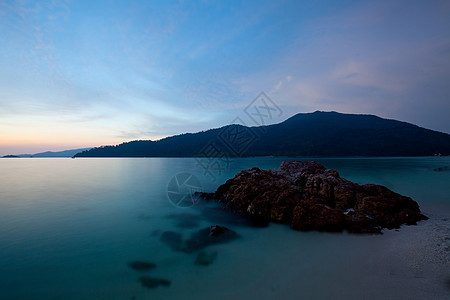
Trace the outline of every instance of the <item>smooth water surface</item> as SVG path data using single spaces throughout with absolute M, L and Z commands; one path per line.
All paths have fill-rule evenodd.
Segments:
M 450 272 L 434 271 L 447 263 L 437 256 L 448 254 L 448 215 L 450 211 L 450 170 L 439 172 L 433 169 L 450 166 L 449 157 L 423 158 L 341 158 L 315 159 L 327 167 L 337 169 L 344 178 L 360 183 L 376 183 L 413 198 L 432 219 L 416 226 L 402 227 L 400 231 L 389 231 L 382 235 L 361 235 L 297 232 L 284 225 L 274 224 L 264 228 L 250 227 L 236 217 L 220 210 L 213 204 L 197 203 L 195 198 L 178 203 L 168 190 L 173 189 L 174 178 L 185 178 L 186 173 L 195 176 L 202 191 L 212 191 L 241 170 L 256 166 L 262 168 L 277 168 L 285 158 L 249 158 L 235 159 L 222 169 L 203 169 L 194 158 L 170 158 L 0 159 L 0 291 L 2 299 L 221 299 L 238 298 L 255 299 L 364 298 L 368 299 L 387 298 L 398 299 L 399 295 L 411 299 L 427 296 L 439 298 L 449 289 Z M 197 254 L 173 251 L 160 240 L 160 234 L 169 230 L 181 233 L 186 239 L 191 233 L 214 224 L 224 225 L 237 232 L 242 237 L 229 243 L 210 246 L 205 251 L 217 251 L 217 259 L 208 266 L 194 265 Z M 444 246 L 438 249 L 408 250 L 408 239 L 420 239 L 418 233 L 427 234 L 431 229 Z M 150 289 L 141 285 L 137 278 L 145 275 L 167 279 L 171 284 Z M 132 270 L 127 263 L 134 260 L 154 262 L 158 267 L 145 272 Z M 415 251 L 416 263 L 393 259 L 398 251 Z

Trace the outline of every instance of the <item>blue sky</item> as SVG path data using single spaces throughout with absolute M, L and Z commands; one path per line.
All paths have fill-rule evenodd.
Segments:
M 112 144 L 135 139 L 155 139 L 183 132 L 194 132 L 228 124 L 238 116 L 245 121 L 244 108 L 263 90 L 282 111 L 272 122 L 279 122 L 297 113 L 319 110 L 372 114 L 406 121 L 435 130 L 450 133 L 450 1 L 134 1 L 0 1 L 0 155 L 15 153 L 28 153 Z

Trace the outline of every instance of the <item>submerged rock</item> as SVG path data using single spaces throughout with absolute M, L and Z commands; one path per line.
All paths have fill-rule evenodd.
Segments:
M 433 171 L 440 172 L 446 171 L 450 171 L 450 166 L 445 166 L 441 167 L 433 169 Z
M 403 224 L 414 225 L 418 221 L 428 219 L 420 211 L 418 204 L 410 198 L 396 193 L 383 186 L 372 184 L 359 185 L 340 177 L 339 173 L 335 170 L 327 169 L 319 163 L 312 161 L 284 161 L 278 170 L 262 170 L 258 168 L 253 168 L 239 172 L 236 176 L 220 186 L 214 194 L 206 193 L 201 195 L 207 198 L 214 198 L 236 212 L 258 218 L 275 222 L 290 224 L 293 229 L 302 230 L 341 231 L 345 229 L 351 232 L 363 233 L 380 233 L 383 228 L 397 228 Z
M 214 225 L 197 231 L 191 234 L 189 238 L 183 241 L 182 235 L 178 233 L 170 231 L 166 231 L 161 235 L 160 240 L 169 246 L 173 251 L 179 251 L 187 253 L 191 253 L 196 251 L 201 250 L 211 245 L 225 243 L 229 242 L 239 237 L 237 233 L 227 228 L 218 225 Z
M 187 253 L 191 253 L 202 249 L 214 244 L 220 244 L 229 242 L 239 237 L 237 233 L 225 227 L 217 225 L 205 228 L 194 233 L 185 242 L 181 250 Z
M 268 221 L 263 219 L 247 215 L 237 215 L 223 206 L 215 207 L 205 207 L 200 210 L 204 219 L 212 223 L 218 223 L 223 224 L 227 226 L 231 226 L 259 228 L 263 228 L 268 226 Z
M 127 264 L 134 270 L 139 271 L 146 271 L 152 269 L 156 267 L 156 264 L 150 262 L 140 261 L 132 261 Z
M 170 286 L 171 282 L 169 280 L 161 278 L 151 277 L 147 276 L 143 276 L 138 279 L 138 281 L 145 287 L 153 289 L 161 285 L 166 286 Z
M 183 239 L 181 234 L 171 231 L 164 231 L 160 237 L 160 240 L 171 248 L 172 250 L 179 251 L 181 250 L 183 243 Z
M 206 266 L 212 264 L 215 260 L 217 256 L 217 251 L 214 251 L 210 253 L 202 252 L 198 253 L 198 254 L 194 263 L 197 265 Z

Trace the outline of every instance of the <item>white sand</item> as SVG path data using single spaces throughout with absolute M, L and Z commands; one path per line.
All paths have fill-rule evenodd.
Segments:
M 300 267 L 295 275 L 296 264 L 294 260 L 284 261 L 283 265 L 273 270 L 273 275 L 260 282 L 253 291 L 248 290 L 246 294 L 236 294 L 237 298 L 282 299 L 450 299 L 450 210 L 439 210 L 435 208 L 423 210 L 430 220 L 421 222 L 416 226 L 404 226 L 398 231 L 386 231 L 384 235 L 359 237 L 349 236 L 332 236 L 333 240 L 344 238 L 353 251 L 344 246 L 329 250 L 329 256 L 322 252 L 316 253 L 317 257 L 311 258 L 310 272 L 305 274 L 305 268 Z M 304 257 L 296 261 L 302 262 L 310 258 Z M 269 292 L 268 286 L 272 287 Z

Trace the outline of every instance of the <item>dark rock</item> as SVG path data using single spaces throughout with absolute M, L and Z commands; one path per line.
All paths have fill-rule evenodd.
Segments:
M 206 266 L 212 264 L 215 260 L 217 256 L 217 251 L 214 251 L 210 253 L 202 252 L 198 253 L 197 258 L 196 256 L 195 264 L 198 265 Z
M 138 280 L 143 286 L 149 288 L 153 289 L 161 285 L 164 286 L 170 286 L 171 282 L 169 280 L 165 279 L 152 277 L 147 276 L 143 276 L 138 279 Z
M 293 229 L 302 230 L 341 231 L 345 229 L 351 232 L 364 233 L 380 233 L 383 228 L 397 228 L 403 224 L 414 224 L 418 221 L 428 219 L 420 213 L 419 205 L 410 198 L 396 193 L 383 186 L 371 184 L 359 185 L 340 177 L 338 171 L 328 169 L 316 162 L 310 161 L 284 161 L 278 170 L 262 170 L 258 168 L 253 168 L 239 172 L 236 176 L 220 186 L 214 194 L 215 199 L 229 208 L 241 214 L 268 221 L 290 224 Z M 210 198 L 211 194 L 205 196 Z
M 231 231 L 228 228 L 217 225 L 212 225 L 214 226 L 210 226 L 210 230 L 209 235 L 211 237 L 219 237 L 226 234 Z
M 309 202 L 305 201 L 305 202 L 298 205 L 294 208 L 293 218 L 291 224 L 292 229 L 308 231 L 306 230 L 314 230 L 335 232 L 342 231 L 344 227 L 344 216 L 340 210 L 333 208 L 321 203 Z
M 341 178 L 334 187 L 334 199 L 337 208 L 343 209 L 345 210 L 351 208 L 355 205 L 356 197 L 356 185 L 353 183 L 345 179 Z
M 132 261 L 127 264 L 131 267 L 131 268 L 137 271 L 146 271 L 152 269 L 156 267 L 156 264 L 150 262 L 140 261 Z

